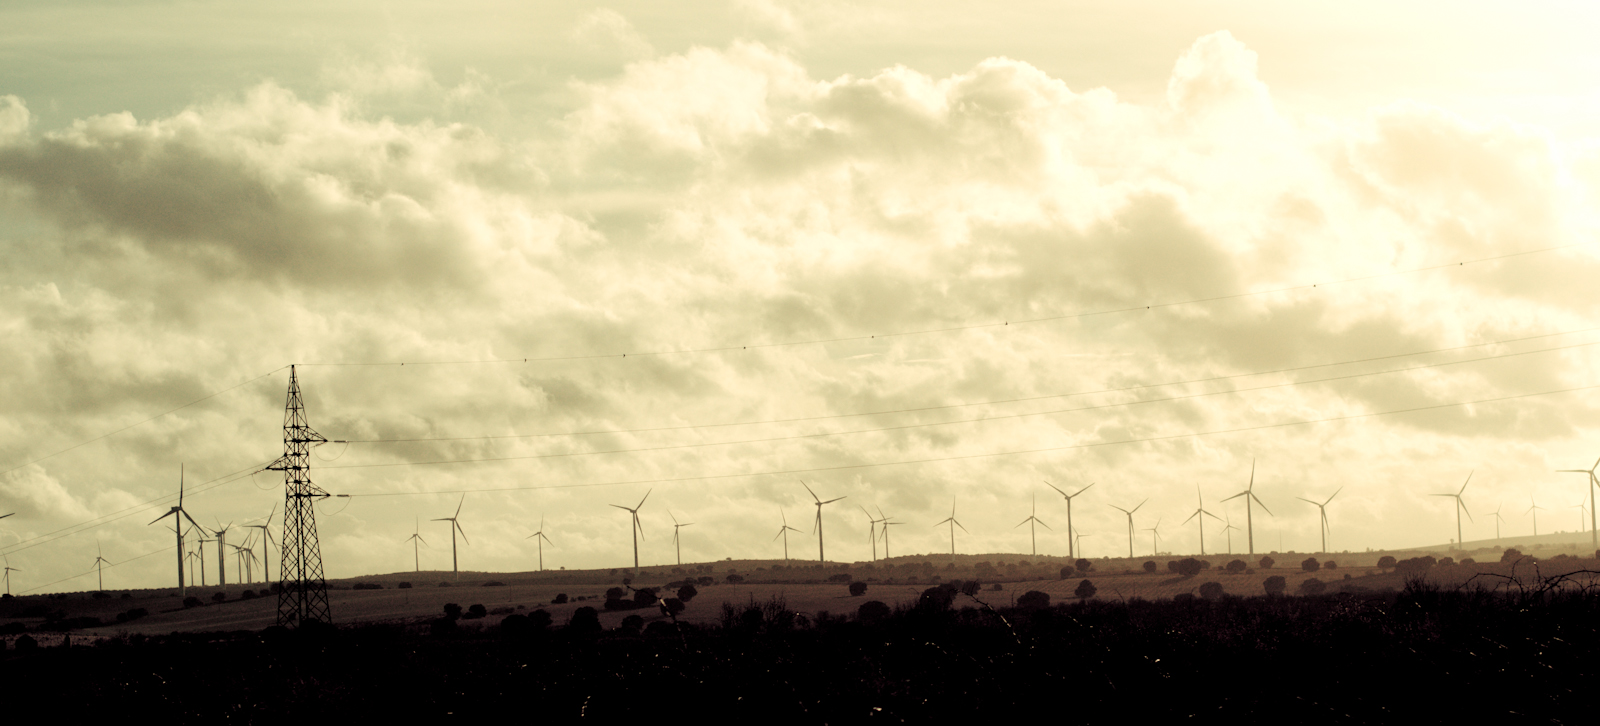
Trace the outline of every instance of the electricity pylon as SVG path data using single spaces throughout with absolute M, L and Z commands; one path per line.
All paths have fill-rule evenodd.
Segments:
M 315 521 L 314 506 L 316 500 L 326 498 L 330 495 L 312 483 L 309 474 L 309 449 L 327 440 L 309 427 L 294 366 L 292 366 L 283 427 L 285 454 L 266 469 L 283 471 L 285 475 L 285 510 L 280 548 L 280 585 L 277 624 L 294 628 L 308 621 L 317 621 L 332 624 Z

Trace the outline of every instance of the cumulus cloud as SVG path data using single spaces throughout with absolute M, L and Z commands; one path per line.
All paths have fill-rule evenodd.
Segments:
M 973 505 L 978 551 L 1014 549 L 1004 533 L 1039 479 L 1104 482 L 1102 492 L 1175 514 L 1189 503 L 1195 477 L 1219 489 L 1262 460 L 1261 482 L 1283 499 L 1350 480 L 1370 501 L 1405 499 L 1422 461 L 1449 474 L 1485 453 L 1485 437 L 1517 447 L 1482 486 L 1508 493 L 1539 456 L 1583 431 L 1591 410 L 1576 397 L 1540 399 L 1195 438 L 1188 435 L 1593 385 L 1589 348 L 1346 380 L 1309 380 L 1540 347 L 1538 340 L 1402 360 L 1308 367 L 1588 327 L 1593 254 L 1575 250 L 1422 273 L 1374 275 L 1576 241 L 1591 222 L 1583 149 L 1567 149 L 1536 129 L 1475 121 L 1410 101 L 1359 118 L 1305 120 L 1280 110 L 1257 74 L 1258 55 L 1226 32 L 1205 36 L 1177 55 L 1164 102 L 1140 105 L 1103 89 L 1074 89 L 1023 59 L 993 57 L 941 78 L 907 66 L 823 78 L 792 53 L 752 40 L 659 54 L 618 12 L 594 10 L 571 32 L 621 54 L 614 75 L 571 82 L 570 107 L 515 132 L 462 120 L 387 118 L 349 89 L 320 98 L 270 82 L 157 119 L 110 112 L 54 129 L 30 128 L 24 103 L 8 96 L 0 110 L 0 179 L 11 219 L 0 247 L 38 262 L 6 273 L 0 293 L 5 382 L 5 455 L 20 462 L 292 363 L 410 363 L 402 366 L 301 366 L 313 426 L 335 440 L 449 439 L 326 446 L 312 467 L 330 491 L 409 495 L 354 500 L 323 536 L 333 575 L 400 568 L 410 552 L 381 552 L 382 532 L 451 504 L 464 489 L 483 526 L 508 537 L 542 516 L 585 548 L 560 555 L 574 568 L 620 562 L 627 521 L 605 519 L 606 504 L 644 494 L 722 533 L 685 549 L 685 557 L 720 559 L 726 543 L 770 539 L 771 506 L 809 507 L 798 477 L 913 521 L 960 499 Z M 87 502 L 122 490 L 166 494 L 169 464 L 187 460 L 204 482 L 275 455 L 285 370 L 240 389 L 27 470 Z M 429 94 L 442 88 L 419 59 L 404 58 L 328 74 L 352 90 Z M 223 519 L 264 516 L 274 490 L 249 479 L 197 496 Z M 484 547 L 470 569 L 518 568 L 515 549 Z M 1377 515 L 1358 535 L 1392 545 L 1399 536 Z M 514 86 L 480 77 L 475 94 L 514 94 Z M 927 533 L 906 533 L 906 551 L 936 548 Z M 67 505 L 37 505 L 37 517 L 69 519 Z M 370 466 L 487 458 L 495 464 Z M 825 337 L 825 345 L 765 346 Z M 476 490 L 552 486 L 510 494 Z

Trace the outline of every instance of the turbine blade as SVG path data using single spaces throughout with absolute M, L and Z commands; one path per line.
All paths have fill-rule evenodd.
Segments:
M 155 520 L 146 525 L 152 525 L 160 521 L 168 516 L 172 516 L 176 510 L 174 510 L 160 516 Z
M 458 517 L 461 510 L 464 505 L 464 500 L 465 494 L 463 494 L 461 499 L 458 503 L 458 508 L 454 516 Z
M 1276 516 L 1271 513 L 1269 508 L 1255 495 L 1251 492 L 1250 498 L 1254 500 L 1258 505 L 1262 506 L 1265 511 L 1271 516 Z
M 1072 497 L 1076 497 L 1077 495 L 1081 494 L 1087 490 L 1087 489 L 1091 488 L 1096 484 L 1092 483 L 1084 487 L 1073 494 Z
M 1465 489 L 1470 482 L 1470 480 L 1475 470 L 1470 472 L 1467 478 L 1462 487 L 1457 493 L 1457 495 L 1464 493 Z
M 959 527 L 965 532 L 971 533 L 970 532 L 966 530 L 964 526 L 959 523 L 959 521 L 952 520 L 952 521 L 955 525 L 955 526 Z
M 1066 493 L 1066 492 L 1057 487 L 1047 480 L 1043 482 L 1052 488 L 1064 496 L 1065 497 L 1069 496 Z
M 843 499 L 848 497 L 840 497 L 832 499 L 820 503 L 824 505 L 828 503 L 832 503 Z
M 1343 487 L 1342 486 L 1334 492 L 1324 503 L 1324 507 L 1327 503 L 1330 503 L 1333 498 L 1337 496 L 1337 494 L 1341 492 Z
M 815 501 L 820 502 L 820 498 L 815 495 L 814 491 L 810 490 L 809 486 L 805 484 L 804 480 L 800 480 L 800 482 L 805 489 L 812 495 Z
M 466 543 L 470 544 L 470 543 L 464 530 L 461 526 L 458 521 L 452 519 L 453 524 L 456 530 L 459 531 L 463 539 Z
M 646 495 L 642 498 L 639 504 L 635 509 L 642 508 L 643 503 L 647 500 L 651 493 L 653 493 L 653 488 L 648 490 Z

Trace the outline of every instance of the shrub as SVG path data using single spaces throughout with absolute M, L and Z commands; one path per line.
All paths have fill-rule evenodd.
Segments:
M 451 587 L 451 583 L 447 581 L 442 581 L 438 583 L 437 587 Z
M 469 607 L 467 611 L 462 617 L 468 619 L 480 619 L 486 617 L 488 613 L 486 607 L 481 604 L 474 604 Z
M 532 630 L 528 616 L 514 613 L 503 618 L 499 626 L 502 633 L 509 636 L 518 636 L 525 635 Z
M 489 581 L 482 584 L 483 587 L 501 587 L 505 586 L 505 583 L 498 581 Z
M 1074 568 L 1070 566 L 1063 566 L 1059 571 L 1059 579 L 1065 580 L 1072 576 L 1076 572 Z
M 1247 563 L 1240 559 L 1236 559 L 1229 562 L 1225 568 L 1227 572 L 1234 574 L 1243 573 L 1248 567 Z
M 1392 556 L 1386 555 L 1378 559 L 1377 566 L 1382 569 L 1387 569 L 1394 568 L 1397 562 L 1396 558 Z
M 241 593 L 241 599 L 253 599 L 257 597 L 257 593 L 255 591 L 247 589 Z
M 605 600 L 608 602 L 622 599 L 627 592 L 621 587 L 610 587 L 605 594 Z
M 625 632 L 633 634 L 638 634 L 642 631 L 644 624 L 643 618 L 636 614 L 625 617 L 621 622 L 618 629 Z
M 700 576 L 696 578 L 697 585 L 706 586 L 712 586 L 715 582 L 715 578 L 710 576 Z
M 1168 560 L 1166 564 L 1168 570 L 1172 573 L 1178 573 L 1178 560 Z
M 1475 559 L 1470 557 L 1464 558 L 1460 561 L 1460 564 L 1465 565 L 1472 565 L 1476 563 Z M 1331 562 L 1326 566 L 1331 566 Z
M 133 599 L 133 595 L 129 592 L 123 592 L 119 597 L 119 599 L 125 599 L 123 600 Z
M 1410 558 L 1396 562 L 1394 571 L 1404 576 L 1411 577 L 1421 575 L 1433 567 L 1437 562 L 1433 556 L 1426 556 Z
M 377 590 L 384 589 L 380 583 L 361 582 L 353 584 L 351 590 Z
M 730 573 L 725 578 L 726 582 L 730 584 L 737 584 L 742 583 L 746 580 L 743 576 L 735 573 Z
M 182 606 L 186 608 L 200 607 L 203 603 L 198 597 L 192 596 L 187 596 L 182 602 Z
M 398 589 L 412 589 L 413 587 L 412 583 L 408 581 L 400 582 L 397 586 Z
M 542 631 L 548 628 L 552 622 L 552 617 L 549 612 L 541 608 L 533 611 L 527 615 L 529 625 L 535 630 Z
M 1263 556 L 1258 563 L 1258 569 L 1271 569 L 1275 564 L 1275 560 L 1269 556 Z
M 429 626 L 430 634 L 436 636 L 445 636 L 453 634 L 457 632 L 458 628 L 456 620 L 450 617 L 442 617 L 430 621 Z
M 24 634 L 17 638 L 14 644 L 16 649 L 20 652 L 29 652 L 37 649 L 37 641 L 28 635 Z
M 141 608 L 134 608 L 118 614 L 116 618 L 118 622 L 126 622 L 148 616 L 148 610 Z
M 1198 591 L 1201 598 L 1212 601 L 1220 599 L 1224 593 L 1224 588 L 1219 582 L 1205 582 L 1199 587 Z
M 455 603 L 446 603 L 443 607 L 445 617 L 451 620 L 459 620 L 462 616 L 462 607 Z
M 211 599 L 215 602 L 222 602 L 226 600 L 226 593 L 223 591 L 219 591 L 214 593 Z
M 1447 556 L 1437 561 L 1439 566 L 1450 566 L 1455 564 L 1455 560 L 1451 557 Z
M 677 590 L 676 594 L 678 599 L 686 603 L 692 601 L 694 597 L 698 594 L 697 588 L 692 584 L 686 583 Z
M 109 593 L 102 591 L 97 591 L 90 596 L 94 599 L 108 599 L 111 597 Z
M 850 583 L 848 587 L 849 594 L 854 597 L 862 596 L 867 590 L 867 583 L 859 581 Z
M 645 607 L 656 604 L 659 599 L 657 592 L 654 588 L 640 588 L 635 590 L 633 599 L 634 603 L 637 607 Z
M 593 607 L 586 606 L 574 609 L 566 628 L 576 632 L 585 633 L 599 632 L 601 628 L 598 617 L 598 612 Z
M 990 588 L 991 591 L 1003 591 L 1003 587 L 1001 583 L 993 583 Z
M 686 608 L 685 602 L 678 598 L 666 598 L 661 600 L 660 605 L 666 615 L 673 616 L 683 612 Z
M 1143 565 L 1143 570 L 1147 573 L 1155 573 L 1158 568 L 1157 564 L 1153 561 L 1146 561 Z
M 1185 577 L 1192 577 L 1196 575 L 1203 569 L 1200 561 L 1194 558 L 1185 558 L 1177 562 L 1176 569 L 1179 574 Z
M 1050 603 L 1050 597 L 1048 593 L 1037 591 L 1028 591 L 1018 598 L 1016 603 L 1017 607 L 1028 610 L 1035 610 L 1049 607 Z
M 1263 581 L 1263 587 L 1266 594 L 1270 596 L 1282 595 L 1286 589 L 1287 585 L 1284 576 L 1274 575 L 1267 578 Z
M 1324 582 L 1316 578 L 1308 578 L 1299 584 L 1299 592 L 1303 595 L 1319 595 L 1325 593 L 1327 586 Z
M 552 604 L 566 604 L 569 600 L 569 596 L 565 593 L 558 593 L 552 601 Z
M 1328 560 L 1322 564 L 1323 569 L 1332 570 L 1337 569 L 1337 563 L 1332 560 Z
M 872 623 L 880 621 L 889 617 L 892 612 L 888 605 L 880 601 L 865 601 L 857 610 L 857 619 L 862 622 Z
M 1302 570 L 1308 572 L 1315 572 L 1321 568 L 1321 564 L 1315 558 L 1309 557 L 1301 563 Z
M 1074 564 L 1077 571 L 1081 573 L 1087 573 L 1093 569 L 1093 564 L 1089 559 L 1079 558 Z
M 828 582 L 850 582 L 852 578 L 849 573 L 837 573 L 828 577 Z
M 1522 552 L 1516 548 L 1508 548 L 1503 551 L 1500 561 L 1503 563 L 1512 562 L 1522 557 Z
M 1097 590 L 1090 580 L 1084 578 L 1074 590 L 1074 595 L 1081 600 L 1085 600 L 1092 597 L 1096 594 Z
M 954 588 L 947 588 L 943 586 L 936 586 L 924 590 L 919 599 L 917 607 L 937 611 L 948 610 L 954 599 L 955 592 Z

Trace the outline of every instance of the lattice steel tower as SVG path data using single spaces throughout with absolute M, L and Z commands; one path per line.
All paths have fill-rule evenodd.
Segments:
M 326 442 L 325 438 L 311 429 L 308 424 L 294 367 L 292 365 L 284 421 L 284 455 L 267 468 L 285 472 L 286 497 L 280 557 L 280 588 L 277 624 L 292 627 L 313 620 L 332 624 L 314 516 L 314 501 L 330 496 L 310 482 L 308 454 L 311 446 Z

